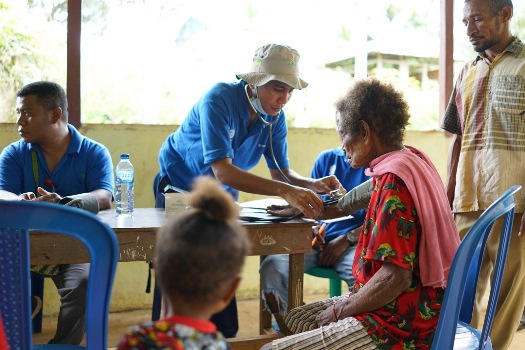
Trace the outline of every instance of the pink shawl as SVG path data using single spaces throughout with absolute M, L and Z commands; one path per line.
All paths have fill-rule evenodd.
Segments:
M 374 159 L 364 173 L 369 176 L 379 177 L 387 173 L 392 173 L 400 177 L 407 186 L 415 205 L 422 228 L 422 232 L 419 244 L 419 264 L 421 281 L 424 286 L 439 287 L 445 288 L 452 261 L 460 241 L 459 235 L 457 230 L 442 181 L 437 171 L 428 156 L 421 151 L 411 146 L 406 146 L 408 150 L 390 152 Z

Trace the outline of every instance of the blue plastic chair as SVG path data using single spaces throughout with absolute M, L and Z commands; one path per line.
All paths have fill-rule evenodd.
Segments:
M 0 314 L 0 350 L 6 350 L 8 349 L 7 340 L 5 334 L 2 318 Z
M 342 283 L 344 281 L 337 273 L 334 268 L 322 267 L 314 267 L 304 272 L 307 274 L 315 277 L 324 278 L 329 278 L 329 292 L 330 298 L 342 295 Z
M 3 318 L 7 338 L 11 349 L 32 349 L 59 350 L 87 349 L 81 346 L 54 344 L 32 346 L 32 324 L 31 319 L 29 230 L 37 230 L 58 233 L 74 237 L 83 243 L 89 252 L 91 265 L 88 283 L 86 311 L 86 340 L 88 349 L 107 349 L 108 316 L 111 292 L 119 254 L 118 243 L 114 232 L 108 225 L 102 222 L 94 215 L 88 212 L 55 204 L 23 201 L 18 202 L 0 201 L 0 312 Z
M 45 276 L 34 273 L 32 273 L 31 278 L 31 296 L 40 298 L 41 302 L 41 306 L 40 309 L 32 319 L 33 333 L 42 333 L 43 304 L 44 298 L 44 282 Z
M 493 349 L 489 336 L 493 321 L 505 265 L 514 215 L 514 194 L 522 188 L 518 185 L 510 188 L 481 215 L 462 240 L 454 257 L 449 275 L 443 303 L 437 328 L 432 345 L 432 350 L 463 349 Z M 497 258 L 493 273 L 491 289 L 482 332 L 470 326 L 475 298 L 477 282 L 486 242 L 495 220 L 504 217 Z

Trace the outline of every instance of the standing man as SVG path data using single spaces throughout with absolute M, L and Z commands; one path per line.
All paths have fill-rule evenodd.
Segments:
M 459 233 L 462 238 L 483 212 L 508 188 L 517 184 L 525 186 L 525 51 L 523 43 L 511 34 L 510 23 L 513 13 L 512 0 L 465 0 L 463 22 L 471 44 L 479 56 L 465 65 L 459 75 L 444 117 L 442 128 L 456 135 L 449 154 L 447 192 Z M 494 349 L 507 349 L 519 324 L 525 302 L 525 237 L 525 197 L 523 191 L 516 198 L 515 215 L 508 255 L 491 336 Z M 502 221 L 495 224 L 486 246 L 479 279 L 472 325 L 479 326 L 481 313 L 481 300 L 484 294 L 495 263 Z
M 81 135 L 72 125 L 68 124 L 67 99 L 63 88 L 54 82 L 40 81 L 25 85 L 17 94 L 18 131 L 22 139 L 5 147 L 0 155 L 0 200 L 29 200 L 59 203 L 64 196 L 80 198 L 80 208 L 93 212 L 110 208 L 114 184 L 111 157 L 106 147 Z M 61 304 L 56 333 L 50 343 L 57 343 L 78 345 L 82 341 L 85 330 L 85 303 L 90 264 L 57 265 L 55 272 L 50 273 L 60 295 Z
M 168 184 L 187 191 L 196 177 L 202 175 L 214 176 L 237 200 L 239 191 L 271 196 L 280 196 L 311 219 L 323 211 L 323 202 L 319 195 L 342 188 L 338 180 L 333 176 L 317 179 L 302 177 L 290 168 L 287 151 L 287 132 L 286 117 L 283 109 L 295 90 L 305 88 L 308 84 L 299 77 L 299 53 L 288 45 L 268 44 L 257 49 L 253 58 L 251 71 L 237 75 L 240 81 L 216 84 L 197 101 L 177 131 L 170 135 L 161 147 L 159 154 L 160 171 L 156 199 L 156 207 L 164 207 L 163 189 Z M 235 337 L 238 328 L 235 298 L 224 311 L 214 316 L 212 320 L 226 337 Z M 264 154 L 272 179 L 264 178 L 247 172 L 257 165 Z
M 311 252 L 304 255 L 304 271 L 319 266 L 334 268 L 339 275 L 349 286 L 353 286 L 354 282 L 351 269 L 353 263 L 357 240 L 366 212 L 365 210 L 360 210 L 347 219 L 326 224 L 324 242 L 317 241 Z M 287 311 L 289 264 L 288 255 L 270 255 L 266 257 L 260 267 L 262 296 L 272 313 L 279 312 L 283 314 Z M 365 167 L 355 169 L 351 167 L 342 148 L 338 147 L 321 152 L 314 164 L 311 174 L 312 178 L 319 178 L 331 175 L 335 175 L 346 189 L 352 189 L 370 178 L 364 174 Z M 279 310 L 272 309 L 275 304 Z M 317 226 L 314 230 L 318 230 Z

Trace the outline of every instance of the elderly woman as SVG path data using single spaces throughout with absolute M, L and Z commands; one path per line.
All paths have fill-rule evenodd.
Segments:
M 348 160 L 353 168 L 367 166 L 366 174 L 372 177 L 371 194 L 367 213 L 359 238 L 352 269 L 355 282 L 352 294 L 317 302 L 293 309 L 283 319 L 293 334 L 265 345 L 263 349 L 307 348 L 312 349 L 430 349 L 437 324 L 449 270 L 459 239 L 441 178 L 428 157 L 418 149 L 403 144 L 404 131 L 409 119 L 408 106 L 401 94 L 391 86 L 374 79 L 368 79 L 357 82 L 335 105 L 340 117 L 337 128 Z M 339 210 L 327 209 L 323 216 L 331 216 L 345 214 L 347 200 L 340 200 Z

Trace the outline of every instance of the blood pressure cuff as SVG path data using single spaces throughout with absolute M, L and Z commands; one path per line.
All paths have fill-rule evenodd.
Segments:
M 338 208 L 344 212 L 348 214 L 353 214 L 362 209 L 367 209 L 370 201 L 373 188 L 372 187 L 372 180 L 370 179 L 355 187 L 344 195 L 338 202 Z
M 59 203 L 68 206 L 76 207 L 90 212 L 96 215 L 99 211 L 99 204 L 97 199 L 95 195 L 88 193 L 84 193 L 82 194 L 74 195 L 62 198 Z

